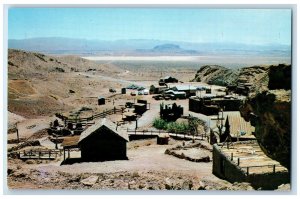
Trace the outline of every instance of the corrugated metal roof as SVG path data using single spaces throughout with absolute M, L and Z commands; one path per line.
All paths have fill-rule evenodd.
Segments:
M 101 119 L 95 123 L 95 124 L 84 131 L 83 131 L 81 135 L 78 143 L 79 143 L 86 138 L 95 132 L 99 129 L 101 128 L 105 128 L 105 127 L 109 129 L 110 131 L 111 132 L 122 138 L 127 141 L 129 141 L 128 136 L 128 134 L 124 131 L 117 131 L 116 128 L 118 126 L 111 121 L 105 118 L 103 119 Z
M 195 86 L 187 85 L 178 85 L 174 87 L 172 88 L 174 88 L 178 90 L 178 91 L 191 90 L 196 90 L 196 87 Z
M 230 133 L 232 137 L 237 137 L 237 133 L 239 132 L 239 137 L 246 138 L 255 138 L 255 136 L 251 133 L 255 131 L 255 127 L 254 127 L 242 117 L 239 111 L 224 111 L 223 114 L 223 118 L 224 118 L 223 122 L 224 126 L 226 121 L 227 116 L 228 116 L 230 128 Z M 215 131 L 218 131 L 217 126 L 218 121 L 217 120 L 217 116 L 211 116 L 210 119 L 209 124 L 211 129 Z M 220 120 L 222 118 L 222 114 L 220 111 L 219 116 Z M 241 135 L 241 132 L 245 132 L 246 133 L 245 135 Z M 225 129 L 225 127 L 223 130 L 224 133 Z

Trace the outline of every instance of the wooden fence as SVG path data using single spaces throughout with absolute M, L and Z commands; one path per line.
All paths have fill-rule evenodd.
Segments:
M 253 169 L 260 169 L 260 172 L 266 172 L 266 170 L 271 171 L 269 172 L 275 173 L 276 171 L 276 166 L 278 167 L 282 167 L 281 165 L 277 164 L 272 164 L 268 165 L 261 165 L 249 166 L 241 167 L 244 171 L 245 169 L 246 174 L 249 175 L 251 170 L 253 171 Z M 258 171 L 254 172 L 257 173 L 258 173 Z
M 61 119 L 66 123 L 64 124 L 71 123 L 83 123 L 91 121 L 98 118 L 104 118 L 108 115 L 110 115 L 118 113 L 123 113 L 124 110 L 123 109 L 113 108 L 114 109 L 107 110 L 97 114 L 90 116 L 92 117 L 80 118 L 81 117 L 75 118 L 69 118 L 60 114 L 56 114 L 57 117 Z
M 18 154 L 19 158 L 22 159 L 55 159 L 63 154 L 63 150 L 55 149 L 51 149 L 47 150 L 27 150 L 19 151 Z
M 275 173 L 276 171 L 276 166 L 278 171 L 280 168 L 284 168 L 279 164 L 272 164 L 260 165 L 244 166 L 240 166 L 242 158 L 236 157 L 236 165 L 240 167 L 240 168 L 245 171 L 246 175 L 249 175 L 252 170 L 252 173 L 267 172 L 267 171 Z M 233 154 L 232 152 L 229 159 L 233 162 L 234 157 Z M 247 161 L 249 161 L 248 158 Z
M 203 140 L 208 137 L 206 134 L 193 135 L 192 133 L 188 132 L 189 133 L 177 132 L 171 133 L 167 131 L 163 130 L 145 130 L 131 129 L 127 129 L 128 135 L 160 135 L 162 133 L 166 133 L 170 136 L 177 137 L 177 138 L 192 139 L 199 140 Z

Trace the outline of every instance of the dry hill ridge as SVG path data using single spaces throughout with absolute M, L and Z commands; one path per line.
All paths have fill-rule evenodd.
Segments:
M 111 65 L 102 64 L 98 64 L 94 62 L 78 57 L 74 56 L 67 56 L 59 57 L 46 55 L 39 53 L 13 49 L 8 49 L 8 78 L 11 79 L 38 78 L 47 76 L 48 73 L 59 73 L 75 71 L 79 71 L 81 72 L 89 70 L 96 70 L 104 73 L 105 74 L 120 72 L 120 69 Z
M 101 64 L 78 57 L 74 56 L 66 56 L 62 57 L 50 56 L 39 53 L 23 51 L 22 50 L 8 49 L 8 110 L 13 113 L 20 115 L 27 118 L 33 118 L 37 116 L 50 116 L 57 112 L 70 110 L 83 105 L 77 101 L 82 100 L 82 96 L 88 97 L 100 95 L 99 92 L 100 88 L 107 88 L 109 83 L 104 82 L 99 76 L 112 77 L 118 75 L 122 70 L 111 64 Z

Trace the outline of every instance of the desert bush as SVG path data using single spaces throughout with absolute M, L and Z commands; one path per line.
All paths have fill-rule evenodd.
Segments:
M 176 122 L 168 122 L 162 119 L 158 118 L 156 118 L 153 122 L 153 126 L 158 129 L 162 129 L 172 133 L 186 133 L 191 131 L 191 129 L 189 125 L 185 123 L 181 122 L 180 123 Z
M 167 122 L 164 120 L 159 118 L 155 118 L 153 122 L 153 126 L 158 129 L 162 129 L 166 130 L 167 128 Z

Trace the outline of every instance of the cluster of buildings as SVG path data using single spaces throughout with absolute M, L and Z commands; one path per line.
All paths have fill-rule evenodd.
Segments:
M 273 189 L 282 184 L 289 183 L 289 171 L 278 162 L 266 156 L 257 142 L 254 135 L 255 129 L 250 122 L 245 120 L 241 115 L 239 109 L 245 100 L 245 96 L 237 95 L 220 94 L 211 88 L 204 87 L 200 88 L 193 85 L 178 83 L 177 79 L 170 77 L 160 79 L 157 86 L 152 85 L 150 88 L 150 94 L 155 94 L 168 95 L 175 99 L 188 99 L 189 111 L 201 115 L 205 116 L 209 131 L 209 141 L 213 146 L 213 174 L 231 182 L 249 182 L 254 188 Z M 79 135 L 65 138 L 62 144 L 64 151 L 64 164 L 71 160 L 70 150 L 75 148 L 80 149 L 81 155 L 80 161 L 127 160 L 127 156 L 126 145 L 128 141 L 128 134 L 119 129 L 117 125 L 107 119 L 101 119 L 92 126 L 86 129 Z M 183 107 L 174 104 L 168 105 L 160 105 L 160 117 L 169 121 L 174 121 L 183 115 Z M 143 114 L 147 109 L 147 101 L 138 99 L 137 103 L 127 104 L 135 111 L 123 113 L 128 120 L 136 119 L 136 114 Z M 169 138 L 167 134 L 157 138 L 157 144 L 167 144 Z M 240 94 L 246 94 L 246 88 Z M 69 157 L 66 158 L 65 152 Z

